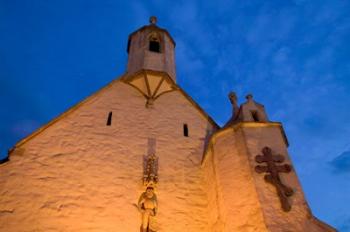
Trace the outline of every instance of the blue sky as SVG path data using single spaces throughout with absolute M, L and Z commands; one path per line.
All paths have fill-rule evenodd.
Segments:
M 127 58 L 126 47 L 128 34 L 147 23 L 149 16 L 156 15 L 160 26 L 167 28 L 177 42 L 176 55 L 178 83 L 221 125 L 230 118 L 231 106 L 227 98 L 228 91 L 236 91 L 241 103 L 247 93 L 252 93 L 257 101 L 264 104 L 271 120 L 283 122 L 290 144 L 289 151 L 311 207 L 316 216 L 335 226 L 341 231 L 350 231 L 350 214 L 348 209 L 350 192 L 350 85 L 350 9 L 350 1 L 331 0 L 315 1 L 308 0 L 262 1 L 255 0 L 243 1 L 226 0 L 204 1 L 173 1 L 157 0 L 141 1 L 89 0 L 0 0 L 0 123 L 0 157 L 4 157 L 7 150 L 19 140 L 81 100 L 99 89 L 124 72 Z

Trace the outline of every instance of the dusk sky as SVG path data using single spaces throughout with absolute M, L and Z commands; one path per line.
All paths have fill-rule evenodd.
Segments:
M 227 96 L 230 91 L 236 91 L 241 104 L 248 93 L 252 93 L 256 101 L 265 105 L 270 120 L 282 122 L 290 144 L 289 152 L 309 203 L 315 216 L 334 226 L 342 232 L 350 231 L 350 68 L 350 0 L 328 0 L 248 0 L 182 1 L 149 0 L 139 1 L 97 0 L 0 0 L 0 159 L 7 156 L 7 152 L 14 144 L 125 72 L 127 57 L 126 48 L 128 35 L 148 22 L 150 15 L 158 16 L 158 25 L 168 30 L 176 42 L 176 60 L 178 84 L 213 117 L 218 124 L 222 125 L 229 119 L 232 109 Z

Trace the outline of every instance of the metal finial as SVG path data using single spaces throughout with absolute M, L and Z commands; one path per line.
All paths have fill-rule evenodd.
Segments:
M 151 16 L 149 20 L 150 23 L 152 24 L 156 24 L 157 22 L 157 17 L 155 16 Z

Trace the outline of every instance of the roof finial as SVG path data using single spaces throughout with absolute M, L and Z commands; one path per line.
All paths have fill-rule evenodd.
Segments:
M 155 16 L 151 16 L 149 20 L 150 23 L 154 25 L 157 23 L 157 17 Z
M 228 96 L 230 101 L 232 105 L 237 105 L 237 97 L 235 93 L 236 92 L 231 92 L 233 91 L 229 92 Z
M 234 120 L 237 115 L 239 110 L 239 107 L 237 101 L 237 97 L 235 93 L 236 92 L 233 92 L 231 91 L 228 96 L 233 107 L 232 119 L 233 118 Z
M 250 101 L 253 99 L 253 95 L 252 94 L 248 94 L 246 97 L 247 100 Z

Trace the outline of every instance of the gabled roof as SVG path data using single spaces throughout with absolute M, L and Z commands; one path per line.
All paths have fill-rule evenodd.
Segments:
M 131 76 L 125 74 L 112 81 L 104 87 L 94 93 L 78 103 L 70 108 L 69 109 L 53 119 L 43 126 L 36 130 L 32 133 L 18 142 L 9 150 L 9 155 L 16 149 L 35 137 L 55 123 L 69 115 L 93 98 L 102 93 L 111 87 L 114 83 L 122 81 L 122 82 L 128 84 L 124 81 Z M 163 72 L 148 70 L 142 70 L 132 75 L 137 75 L 138 73 L 145 72 L 164 76 L 167 80 L 172 82 L 172 84 L 176 87 L 174 91 L 178 90 L 208 121 L 212 124 L 215 129 L 219 129 L 220 128 L 214 120 L 190 97 L 182 88 L 177 85 L 167 73 Z
M 142 74 L 148 74 L 162 76 L 165 80 L 166 78 L 167 82 L 171 83 L 173 90 L 178 90 L 195 108 L 212 124 L 215 128 L 219 129 L 220 127 L 209 115 L 209 114 L 204 111 L 205 110 L 201 108 L 199 104 L 194 101 L 180 86 L 176 84 L 174 80 L 170 77 L 168 73 L 165 72 L 152 70 L 143 69 L 131 75 L 125 75 L 121 78 L 124 82 L 129 83 L 133 78 Z M 160 94 L 157 98 L 161 96 L 163 94 Z M 165 93 L 168 92 L 167 90 Z
M 39 134 L 49 127 L 70 114 L 81 107 L 83 104 L 87 102 L 94 97 L 100 94 L 112 86 L 115 82 L 119 82 L 121 78 L 117 78 L 99 90 L 87 97 L 70 108 L 53 119 L 41 127 L 36 130 L 32 133 L 19 141 L 10 149 L 8 153 L 10 154 L 15 148 L 19 147 Z

